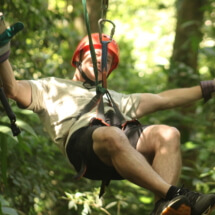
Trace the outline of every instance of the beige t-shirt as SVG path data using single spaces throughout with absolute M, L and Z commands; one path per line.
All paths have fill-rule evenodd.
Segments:
M 83 82 L 80 82 L 69 80 L 51 77 L 42 79 L 29 81 L 31 85 L 32 89 L 32 102 L 28 109 L 33 111 L 38 114 L 42 122 L 46 132 L 49 134 L 52 139 L 61 149 L 65 154 L 65 147 L 70 137 L 76 130 L 89 124 L 91 118 L 96 117 L 96 107 L 89 112 L 83 115 L 76 121 L 76 117 L 85 106 L 96 94 L 95 88 L 87 89 L 83 86 Z M 124 116 L 126 120 L 130 120 L 136 118 L 136 110 L 139 104 L 139 94 L 135 94 L 127 95 L 115 92 L 116 91 L 109 90 L 110 94 Z M 106 112 L 113 108 L 108 105 L 108 101 L 105 95 L 104 98 L 104 107 Z

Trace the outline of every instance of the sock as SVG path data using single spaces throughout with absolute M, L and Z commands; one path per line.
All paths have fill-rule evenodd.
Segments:
M 171 200 L 176 194 L 179 189 L 179 188 L 175 186 L 171 186 L 168 191 L 166 195 L 166 200 Z

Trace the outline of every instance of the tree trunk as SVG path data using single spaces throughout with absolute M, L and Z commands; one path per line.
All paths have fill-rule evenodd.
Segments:
M 169 87 L 188 87 L 199 84 L 198 63 L 198 57 L 199 45 L 202 39 L 201 26 L 202 28 L 204 12 L 203 7 L 207 2 L 207 0 L 177 0 L 177 22 L 175 38 L 173 49 L 169 74 Z M 183 117 L 176 120 L 177 128 L 181 131 L 182 135 L 182 142 L 189 141 L 192 128 L 186 124 Z M 187 116 L 194 111 L 194 106 L 188 107 L 181 108 L 180 112 L 181 116 Z
M 92 34 L 94 32 L 98 32 L 98 21 L 101 17 L 101 1 L 97 0 L 87 0 L 87 5 L 89 16 L 90 23 L 91 29 Z
M 89 18 L 89 22 L 91 30 L 91 33 L 98 32 L 98 21 L 101 17 L 101 1 L 99 0 L 88 0 L 86 1 L 87 5 L 87 10 Z M 83 13 L 83 6 L 81 1 L 79 0 L 73 0 L 73 4 L 76 9 L 76 11 L 79 11 L 79 15 L 77 15 L 74 17 L 76 24 L 76 28 L 77 30 L 85 35 L 87 34 L 86 25 Z
M 171 67 L 170 80 L 175 82 L 174 84 L 178 85 L 178 87 L 186 87 L 191 85 L 189 84 L 195 83 L 198 78 L 198 55 L 199 45 L 202 39 L 201 29 L 203 22 L 203 13 L 204 15 L 203 7 L 207 2 L 207 0 L 177 0 L 177 22 L 175 39 L 173 47 L 173 52 L 171 62 Z
M 203 6 L 207 5 L 207 0 L 177 0 L 177 22 L 175 39 L 173 47 L 173 52 L 171 60 L 169 80 L 170 86 L 172 83 L 174 87 L 188 87 L 199 84 L 198 61 L 199 44 L 202 40 L 202 36 L 201 28 L 203 24 L 204 13 Z M 194 128 L 191 123 L 189 125 L 186 121 L 186 117 L 192 116 L 192 114 L 195 110 L 195 106 L 187 106 L 189 107 L 184 107 L 178 110 L 181 117 L 176 117 L 175 120 L 177 125 L 176 126 L 179 130 L 181 134 L 181 142 L 184 143 L 190 140 L 192 132 Z M 191 157 L 194 164 L 199 152 L 193 150 L 183 155 L 184 166 L 188 166 L 193 167 L 191 163 Z

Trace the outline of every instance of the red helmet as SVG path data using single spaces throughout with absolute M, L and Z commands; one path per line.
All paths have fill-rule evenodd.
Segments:
M 79 43 L 74 53 L 71 61 L 71 65 L 74 67 L 76 67 L 76 62 L 79 62 L 80 52 L 85 52 L 89 50 L 90 50 L 90 48 L 88 36 L 85 36 Z M 113 61 L 108 75 L 118 66 L 119 60 L 119 49 L 117 44 L 113 39 L 108 45 L 108 52 L 112 55 L 113 59 Z M 93 45 L 95 49 L 101 49 L 102 47 L 102 45 L 100 41 L 99 33 L 94 33 L 92 34 L 91 34 Z M 108 35 L 104 34 L 102 34 L 102 41 L 106 41 L 110 40 L 110 37 Z

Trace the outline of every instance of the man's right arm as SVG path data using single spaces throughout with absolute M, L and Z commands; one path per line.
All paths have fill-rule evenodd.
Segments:
M 10 54 L 10 41 L 13 37 L 15 35 L 24 28 L 24 25 L 20 22 L 18 22 L 8 28 L 7 29 L 4 21 L 4 17 L 2 12 L 0 12 L 0 84 L 1 88 L 3 86 L 6 96 L 14 100 L 19 103 L 20 106 L 24 108 L 28 107 L 31 103 L 31 87 L 29 82 L 27 81 L 18 81 L 15 79 L 13 71 L 8 59 L 8 58 Z
M 28 107 L 31 103 L 32 99 L 31 94 L 31 86 L 29 82 L 27 81 L 18 81 L 15 79 L 13 71 L 11 66 L 9 62 L 9 60 L 3 61 L 5 62 L 0 63 L 0 76 L 1 82 L 4 88 L 4 91 L 7 97 L 12 99 L 16 101 L 20 106 L 24 108 Z

